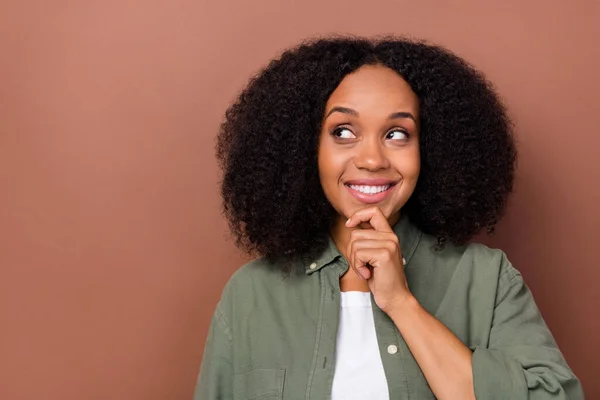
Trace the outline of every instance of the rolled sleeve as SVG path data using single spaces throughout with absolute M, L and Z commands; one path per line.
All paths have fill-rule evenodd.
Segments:
M 477 399 L 500 399 L 523 400 L 564 399 L 577 400 L 585 398 L 580 383 L 567 364 L 539 311 L 531 293 L 518 272 L 506 260 L 505 273 L 501 276 L 488 347 L 474 347 L 472 363 L 475 394 Z

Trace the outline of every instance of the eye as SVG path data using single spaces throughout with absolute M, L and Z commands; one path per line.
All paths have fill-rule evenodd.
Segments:
M 397 140 L 407 140 L 409 136 L 408 132 L 405 131 L 400 129 L 396 129 L 389 131 L 386 135 L 386 139 Z
M 345 127 L 338 127 L 333 130 L 332 135 L 336 137 L 336 138 L 345 139 L 353 139 L 357 137 L 354 134 L 349 128 Z

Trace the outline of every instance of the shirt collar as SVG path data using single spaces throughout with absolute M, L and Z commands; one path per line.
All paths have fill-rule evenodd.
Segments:
M 420 230 L 413 224 L 412 224 L 407 216 L 403 215 L 399 220 L 392 228 L 395 234 L 398 236 L 403 256 L 406 261 L 405 267 L 409 264 L 412 257 L 415 251 L 422 234 Z M 338 258 L 342 257 L 330 235 L 329 238 L 328 245 L 321 254 L 321 255 L 314 260 L 308 262 L 306 266 L 305 272 L 309 275 L 330 264 Z

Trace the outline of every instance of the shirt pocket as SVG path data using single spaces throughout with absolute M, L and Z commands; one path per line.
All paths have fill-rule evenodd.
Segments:
M 285 374 L 285 369 L 256 369 L 242 374 L 235 375 L 233 385 L 235 400 L 281 400 L 283 397 L 283 390 Z

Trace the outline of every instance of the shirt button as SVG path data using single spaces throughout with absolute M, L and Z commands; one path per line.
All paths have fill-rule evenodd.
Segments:
M 387 349 L 388 353 L 392 355 L 397 353 L 398 349 L 397 346 L 393 345 L 389 345 Z
M 312 263 L 310 266 L 311 271 L 312 270 L 316 268 L 317 266 L 317 264 L 316 263 Z

